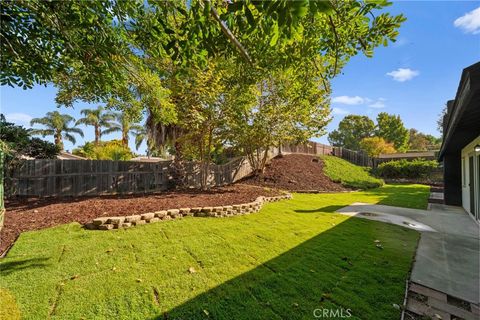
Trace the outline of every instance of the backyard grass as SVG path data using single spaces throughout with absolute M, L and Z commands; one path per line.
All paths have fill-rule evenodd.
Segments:
M 12 309 L 12 318 L 18 308 L 23 319 L 299 319 L 314 319 L 314 309 L 351 309 L 352 319 L 399 319 L 400 311 L 392 305 L 402 305 L 405 286 L 419 234 L 414 231 L 397 226 L 361 219 L 351 218 L 331 213 L 339 208 L 356 201 L 419 208 L 425 208 L 429 187 L 418 185 L 387 185 L 381 188 L 361 192 L 330 194 L 295 194 L 293 200 L 267 204 L 259 213 L 220 219 L 208 218 L 187 218 L 107 232 L 85 230 L 75 223 L 38 231 L 23 233 L 9 253 L 0 263 L 0 310 Z M 377 248 L 375 240 L 379 240 L 384 249 Z
M 321 157 L 325 164 L 324 172 L 332 181 L 341 183 L 344 186 L 359 189 L 365 189 L 379 187 L 383 185 L 383 181 L 370 175 L 367 168 L 355 165 L 343 159 L 333 156 L 323 156 Z

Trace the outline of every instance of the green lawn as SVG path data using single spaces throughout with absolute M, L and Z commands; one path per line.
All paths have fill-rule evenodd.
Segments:
M 351 309 L 352 319 L 399 319 L 400 313 L 392 304 L 402 304 L 405 285 L 419 235 L 414 231 L 387 224 L 332 214 L 337 209 L 356 201 L 420 208 L 425 207 L 429 187 L 417 185 L 388 185 L 382 188 L 361 192 L 334 194 L 295 194 L 294 199 L 265 205 L 259 213 L 249 215 L 219 219 L 211 218 L 189 218 L 106 232 L 84 230 L 76 223 L 44 230 L 22 234 L 6 258 L 0 262 L 0 311 L 14 314 L 16 306 L 24 319 L 203 319 L 313 319 L 314 309 L 333 308 Z M 375 240 L 381 240 L 384 249 L 377 248 Z M 196 270 L 193 274 L 188 271 L 191 266 Z
M 383 180 L 374 177 L 370 175 L 367 168 L 355 165 L 343 159 L 333 156 L 321 156 L 321 159 L 325 162 L 324 172 L 331 180 L 338 182 L 347 187 L 358 189 L 366 189 L 379 187 L 383 185 Z

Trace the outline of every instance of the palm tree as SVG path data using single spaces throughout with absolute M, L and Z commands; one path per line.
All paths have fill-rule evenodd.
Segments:
M 31 120 L 30 125 L 40 124 L 46 127 L 45 129 L 32 129 L 30 133 L 36 135 L 49 136 L 53 136 L 55 144 L 63 151 L 63 139 L 67 140 L 74 144 L 77 142 L 73 134 L 77 134 L 83 137 L 83 131 L 75 126 L 71 127 L 70 123 L 76 121 L 73 117 L 67 114 L 61 114 L 57 111 L 52 112 L 48 112 L 45 117 L 39 118 L 35 118 Z
M 103 106 L 99 106 L 95 109 L 85 109 L 81 110 L 81 114 L 85 116 L 76 121 L 76 125 L 83 124 L 89 126 L 94 126 L 95 144 L 99 143 L 102 133 L 102 127 L 110 128 L 112 125 L 111 121 L 115 119 L 114 115 L 111 113 L 105 112 L 105 108 Z
M 116 120 L 116 122 L 111 123 L 110 127 L 103 131 L 102 134 L 107 134 L 115 132 L 121 132 L 122 136 L 122 143 L 124 146 L 128 146 L 129 140 L 129 135 L 132 131 L 136 132 L 140 132 L 144 129 L 141 125 L 133 123 L 130 117 L 122 112 L 112 113 L 111 114 Z

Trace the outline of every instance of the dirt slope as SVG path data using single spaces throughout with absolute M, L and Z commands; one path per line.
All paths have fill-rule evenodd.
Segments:
M 267 166 L 263 176 L 253 177 L 249 177 L 241 181 L 243 183 L 282 189 L 292 191 L 308 191 L 312 190 L 321 191 L 345 191 L 347 189 L 341 185 L 330 180 L 323 172 L 323 162 L 318 157 L 308 155 L 292 154 L 273 158 Z

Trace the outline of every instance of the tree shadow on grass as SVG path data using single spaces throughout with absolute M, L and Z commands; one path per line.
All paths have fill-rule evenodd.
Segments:
M 413 256 L 414 244 L 408 250 L 402 245 L 403 241 L 393 241 L 392 247 L 381 250 L 375 246 L 374 240 L 384 238 L 386 233 L 399 232 L 398 238 L 405 237 L 408 232 L 399 228 L 392 231 L 392 226 L 387 226 L 381 223 L 352 218 L 302 243 L 296 247 L 258 266 L 251 270 L 221 284 L 154 318 L 161 319 L 315 319 L 313 312 L 317 309 L 343 310 L 343 314 L 350 308 L 353 315 L 352 319 L 395 319 L 400 317 L 400 311 L 393 308 L 392 304 L 402 304 L 405 283 Z
M 346 206 L 342 205 L 332 205 L 330 206 L 326 206 L 319 208 L 315 209 L 301 210 L 294 210 L 294 212 L 301 213 L 311 213 L 330 212 L 334 212 Z
M 48 258 L 30 258 L 32 259 L 28 259 L 6 262 L 2 262 L 0 259 L 0 276 L 5 276 L 11 273 L 20 271 L 20 270 L 32 268 L 43 268 L 48 265 L 45 262 L 50 259 Z

